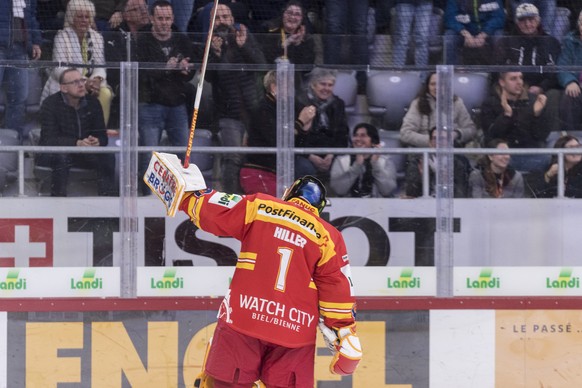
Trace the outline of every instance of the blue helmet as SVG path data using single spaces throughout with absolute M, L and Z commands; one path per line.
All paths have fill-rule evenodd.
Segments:
M 282 199 L 286 201 L 292 198 L 299 198 L 304 200 L 313 206 L 321 213 L 327 204 L 326 191 L 325 187 L 320 180 L 310 175 L 306 175 L 296 180 L 285 192 Z

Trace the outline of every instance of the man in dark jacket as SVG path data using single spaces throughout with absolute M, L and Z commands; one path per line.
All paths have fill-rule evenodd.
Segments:
M 506 139 L 510 148 L 545 148 L 545 143 L 550 131 L 546 110 L 547 97 L 543 94 L 535 95 L 527 91 L 524 86 L 523 76 L 522 72 L 508 72 L 499 74 L 498 83 L 493 89 L 491 94 L 482 105 L 481 119 L 486 143 L 495 138 Z M 548 155 L 525 155 L 512 155 L 512 164 L 518 171 L 532 171 L 544 168 L 549 160 Z
M 85 86 L 86 79 L 75 69 L 66 69 L 59 78 L 60 91 L 46 98 L 43 102 L 40 113 L 41 121 L 41 128 L 40 145 L 49 146 L 62 146 L 93 147 L 106 146 L 108 142 L 101 105 L 96 97 L 87 94 Z M 116 195 L 117 191 L 115 179 L 115 158 L 113 154 L 107 153 L 92 154 L 82 153 L 65 154 L 57 153 L 40 154 L 36 164 L 52 167 L 51 196 L 66 196 L 69 170 L 73 166 L 96 169 L 99 174 L 98 195 Z
M 140 63 L 139 95 L 139 109 L 138 113 L 139 127 L 139 146 L 158 146 L 164 129 L 172 146 L 187 146 L 190 126 L 188 120 L 188 114 L 186 106 L 189 91 L 188 83 L 193 77 L 195 72 L 191 64 L 193 60 L 192 46 L 187 36 L 172 30 L 172 26 L 174 18 L 172 6 L 167 0 L 158 0 L 152 6 L 150 13 L 151 29 L 139 35 L 137 56 Z M 142 155 L 140 165 L 142 173 L 146 170 L 149 160 L 149 156 Z M 148 188 L 142 185 L 142 193 L 149 194 Z M 165 68 L 155 67 L 160 64 L 165 64 Z
M 20 1 L 10 0 L 1 0 L 0 5 L 0 61 L 6 60 L 11 61 L 20 61 L 29 59 L 29 55 L 34 60 L 40 59 L 41 53 L 41 35 L 36 16 L 37 0 Z M 22 67 L 0 66 L 0 85 L 5 84 L 7 97 L 4 121 L 4 128 L 16 129 L 22 136 L 25 120 L 25 105 L 28 95 L 28 70 Z
M 237 147 L 242 145 L 242 141 L 249 124 L 250 114 L 259 102 L 259 91 L 257 87 L 257 72 L 247 70 L 243 71 L 230 67 L 223 70 L 208 71 L 208 79 L 212 86 L 215 109 L 214 116 L 221 146 Z M 255 37 L 244 24 L 236 23 L 228 4 L 218 4 L 209 59 L 209 63 L 229 64 L 238 68 L 242 64 L 262 64 L 266 63 L 264 55 Z M 239 153 L 223 154 L 221 159 L 222 173 L 221 183 L 224 191 L 229 192 L 240 193 L 239 176 L 242 158 Z

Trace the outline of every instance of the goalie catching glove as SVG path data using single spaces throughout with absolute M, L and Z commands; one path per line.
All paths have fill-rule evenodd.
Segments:
M 321 319 L 318 326 L 323 335 L 326 344 L 333 354 L 333 358 L 330 366 L 330 370 L 333 374 L 344 375 L 351 375 L 355 370 L 362 357 L 362 350 L 360 342 L 355 332 L 355 325 L 348 326 L 337 329 L 327 327 Z
M 197 165 L 190 164 L 188 168 L 183 167 L 179 158 L 173 154 L 154 152 L 152 156 L 148 167 L 144 175 L 143 179 L 146 184 L 159 199 L 164 203 L 168 215 L 174 217 L 186 192 L 188 192 L 207 189 L 204 178 Z

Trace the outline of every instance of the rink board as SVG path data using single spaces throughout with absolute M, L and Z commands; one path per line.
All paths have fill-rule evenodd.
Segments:
M 573 306 L 580 306 L 580 301 L 574 298 L 556 300 L 536 298 L 526 299 L 507 299 L 359 298 L 358 329 L 366 355 L 355 375 L 341 379 L 328 373 L 327 367 L 331 359 L 322 339 L 318 337 L 316 361 L 317 387 L 455 388 L 528 387 L 579 387 L 581 377 L 582 313 Z M 0 387 L 191 387 L 193 379 L 199 371 L 206 342 L 214 327 L 219 298 L 140 298 L 132 300 L 97 299 L 53 300 L 2 300 L 0 318 Z M 497 305 L 497 310 L 482 307 Z M 553 305 L 557 308 L 539 308 Z

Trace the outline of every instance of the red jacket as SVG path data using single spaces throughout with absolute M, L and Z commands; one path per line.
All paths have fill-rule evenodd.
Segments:
M 289 201 L 284 201 L 265 194 L 242 196 L 207 190 L 203 192 L 197 192 L 183 200 L 181 207 L 199 228 L 219 236 L 231 236 L 241 241 L 241 249 L 230 288 L 219 310 L 218 317 L 241 333 L 286 347 L 300 347 L 315 343 L 317 323 L 320 315 L 324 318 L 327 326 L 337 328 L 353 324 L 355 303 L 351 281 L 350 267 L 344 240 L 339 231 L 317 215 L 316 209 L 302 200 L 294 198 Z

